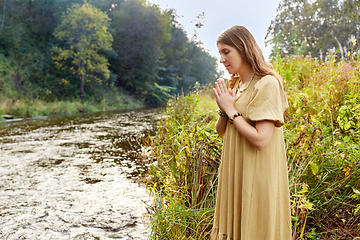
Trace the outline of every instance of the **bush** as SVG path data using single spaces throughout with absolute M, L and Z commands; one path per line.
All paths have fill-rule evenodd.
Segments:
M 153 239 L 201 239 L 208 236 L 212 225 L 212 219 L 215 203 L 217 179 L 217 170 L 220 161 L 221 141 L 217 136 L 213 127 L 215 119 L 209 111 L 214 112 L 215 104 L 200 105 L 200 99 L 208 99 L 209 96 L 199 92 L 195 92 L 189 96 L 180 96 L 169 101 L 167 106 L 166 117 L 160 121 L 158 133 L 155 137 L 149 140 L 148 145 L 152 147 L 153 160 L 153 166 L 150 170 L 150 177 L 148 184 L 156 199 L 156 203 L 153 209 L 152 221 Z
M 360 205 L 360 196 L 355 194 L 360 188 L 360 167 L 359 162 L 360 152 L 359 143 L 360 117 L 359 113 L 360 107 L 360 97 L 358 93 L 360 89 L 359 69 L 360 64 L 352 62 L 347 63 L 333 61 L 326 63 L 322 63 L 316 60 L 299 57 L 279 59 L 273 66 L 284 78 L 290 106 L 286 113 L 285 137 L 287 144 L 287 155 L 289 160 L 290 186 L 292 197 L 294 220 L 294 229 L 298 237 L 313 236 L 318 235 L 321 239 L 336 235 L 342 239 L 358 236 L 360 232 L 357 223 L 360 219 L 359 214 L 355 214 Z

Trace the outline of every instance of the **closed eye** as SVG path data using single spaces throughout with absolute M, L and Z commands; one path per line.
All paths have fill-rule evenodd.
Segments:
M 225 54 L 226 55 L 231 52 L 229 51 L 231 50 L 229 50 L 225 48 L 220 51 L 218 52 L 221 54 Z

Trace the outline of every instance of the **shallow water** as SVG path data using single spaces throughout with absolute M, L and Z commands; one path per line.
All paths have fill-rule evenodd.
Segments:
M 143 239 L 147 239 L 150 233 L 148 217 L 146 207 L 153 203 L 151 197 L 144 186 L 134 182 L 143 170 L 144 164 L 138 157 L 139 153 L 148 151 L 141 143 L 141 138 L 149 134 L 154 134 L 156 122 L 161 116 L 161 110 L 140 110 L 127 112 L 103 112 L 92 114 L 82 114 L 70 116 L 15 122 L 0 122 L 0 239 Z

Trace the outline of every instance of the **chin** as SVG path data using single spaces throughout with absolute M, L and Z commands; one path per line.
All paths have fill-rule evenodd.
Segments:
M 230 75 L 237 73 L 233 70 L 235 69 L 230 68 L 228 69 L 226 69 Z

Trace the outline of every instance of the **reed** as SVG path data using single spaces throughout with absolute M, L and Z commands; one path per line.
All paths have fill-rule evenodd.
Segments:
M 358 93 L 360 89 L 360 76 L 359 72 L 360 64 L 356 62 L 340 62 L 332 61 L 323 63 L 313 59 L 300 57 L 292 57 L 278 60 L 275 64 L 275 69 L 284 77 L 290 106 L 286 113 L 285 137 L 287 144 L 287 154 L 289 161 L 290 188 L 292 195 L 294 222 L 294 239 L 327 239 L 336 236 L 341 239 L 354 238 L 360 235 L 360 225 L 356 225 L 360 219 L 358 212 L 360 205 L 360 198 L 357 192 L 360 188 L 360 168 L 359 164 L 360 154 L 359 142 L 360 132 L 360 97 Z
M 198 90 L 189 96 L 181 95 L 168 102 L 166 117 L 160 121 L 158 133 L 155 137 L 150 139 L 147 143 L 152 148 L 153 166 L 149 171 L 150 177 L 148 184 L 156 199 L 156 203 L 152 209 L 152 219 L 153 239 L 208 239 L 211 226 L 215 202 L 217 179 L 217 170 L 219 165 L 221 148 L 221 139 L 217 138 L 213 126 L 215 119 L 214 114 L 216 107 L 206 89 Z

